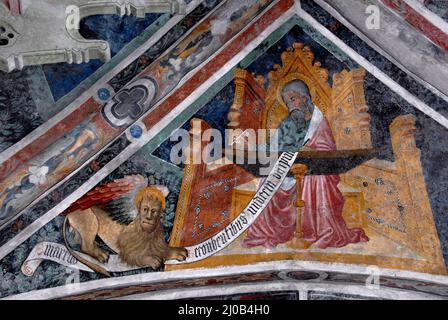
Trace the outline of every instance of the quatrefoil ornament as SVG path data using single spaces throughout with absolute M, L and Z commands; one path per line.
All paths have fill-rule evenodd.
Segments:
M 115 127 L 120 127 L 127 126 L 133 123 L 149 109 L 157 91 L 155 82 L 149 78 L 142 78 L 132 83 L 128 86 L 118 92 L 105 106 L 103 110 L 103 115 L 110 124 Z

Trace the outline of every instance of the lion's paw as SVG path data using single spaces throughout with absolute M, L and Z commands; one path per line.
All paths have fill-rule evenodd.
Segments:
M 102 263 L 107 263 L 109 259 L 109 255 L 108 253 L 103 251 L 100 255 L 99 260 Z
M 171 259 L 180 261 L 184 261 L 188 256 L 188 252 L 185 248 L 181 247 L 177 247 L 175 248 L 170 248 L 169 252 L 168 253 L 168 260 L 172 260 Z
M 155 269 L 159 268 L 162 264 L 163 261 L 161 257 L 155 256 L 148 256 L 143 259 L 143 267 L 149 267 Z
M 90 250 L 88 250 L 85 252 L 97 260 L 101 263 L 105 263 L 107 262 L 109 258 L 109 254 L 104 250 L 98 247 L 94 247 Z

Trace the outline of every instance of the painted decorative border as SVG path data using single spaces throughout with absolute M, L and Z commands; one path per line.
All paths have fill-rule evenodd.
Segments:
M 438 16 L 429 10 L 421 3 L 415 0 L 382 0 L 385 4 L 396 12 L 414 27 L 420 31 L 426 36 L 445 50 L 448 51 L 448 24 Z
M 290 260 L 260 263 L 243 266 L 208 269 L 196 269 L 144 274 L 108 279 L 103 279 L 79 284 L 71 284 L 55 288 L 33 291 L 7 297 L 2 300 L 55 299 L 87 299 L 124 298 L 141 299 L 177 299 L 216 295 L 216 287 L 206 286 L 208 278 L 219 283 L 219 278 L 231 277 L 235 279 L 221 280 L 219 293 L 231 294 L 270 289 L 281 291 L 290 289 L 300 291 L 302 295 L 311 290 L 324 291 L 331 291 L 390 299 L 447 299 L 448 289 L 448 277 L 431 275 L 414 272 L 375 268 L 365 266 L 337 263 L 325 263 Z M 351 279 L 358 277 L 362 280 L 344 281 L 340 286 L 324 280 L 332 273 L 340 276 L 344 275 Z M 366 286 L 366 282 L 373 275 L 379 277 L 380 290 Z M 309 282 L 299 276 L 294 277 L 293 272 L 314 273 L 319 275 L 311 278 Z M 425 292 L 417 289 L 418 285 L 435 290 Z M 403 288 L 397 287 L 398 282 L 403 282 Z M 414 287 L 410 289 L 404 287 L 413 283 Z

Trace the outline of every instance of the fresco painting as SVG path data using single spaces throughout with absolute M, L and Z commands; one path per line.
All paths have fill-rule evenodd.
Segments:
M 394 298 L 390 290 L 401 290 L 404 298 L 447 298 L 448 229 L 446 196 L 448 173 L 446 158 L 448 89 L 438 86 L 438 79 L 446 76 L 446 21 L 442 10 L 429 1 L 416 9 L 414 1 L 369 1 L 395 16 L 402 30 L 419 34 L 415 51 L 409 52 L 409 61 L 388 50 L 390 40 L 409 47 L 406 37 L 384 33 L 384 50 L 368 35 L 361 37 L 355 20 L 345 21 L 331 9 L 346 7 L 338 1 L 285 0 L 263 1 L 167 1 L 168 7 L 149 8 L 144 22 L 125 16 L 122 23 L 139 31 L 143 22 L 146 28 L 140 36 L 122 30 L 106 32 L 113 47 L 112 58 L 91 70 L 88 63 L 71 66 L 50 61 L 21 66 L 25 69 L 0 73 L 8 87 L 0 91 L 0 124 L 0 297 L 6 299 L 37 298 L 94 299 L 121 298 L 205 298 L 222 300 L 383 299 Z M 100 28 L 101 21 L 118 22 L 109 12 L 94 12 L 85 16 L 80 33 Z M 10 15 L 8 25 L 32 8 L 18 0 L 1 3 L 2 17 Z M 22 103 L 35 116 L 19 130 L 13 116 L 6 114 Z M 287 284 L 314 281 L 322 286 L 291 290 Z M 440 66 L 440 73 L 432 82 L 424 63 Z M 19 99 L 11 83 L 20 82 L 28 99 Z M 371 291 L 371 275 L 380 277 L 383 290 Z M 420 61 L 418 75 L 406 68 L 410 60 Z M 117 6 L 132 13 L 142 5 L 131 2 L 128 7 L 120 2 Z M 337 281 L 353 284 L 353 291 L 337 290 Z M 249 289 L 241 292 L 238 285 L 247 285 Z M 219 293 L 213 288 L 218 285 L 225 289 Z M 406 9 L 412 13 L 401 17 Z

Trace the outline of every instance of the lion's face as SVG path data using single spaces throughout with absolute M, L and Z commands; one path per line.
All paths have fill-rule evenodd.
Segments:
M 139 220 L 141 227 L 145 232 L 149 233 L 153 232 L 156 227 L 160 222 L 161 216 L 163 211 L 161 202 L 154 197 L 150 197 L 144 199 L 141 203 L 139 209 Z

